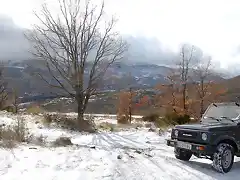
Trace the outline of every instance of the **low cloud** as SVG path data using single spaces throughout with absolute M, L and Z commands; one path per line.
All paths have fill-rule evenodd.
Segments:
M 176 58 L 176 54 L 175 54 L 168 49 L 163 46 L 156 38 L 137 37 L 129 36 L 125 36 L 125 38 L 130 45 L 129 50 L 127 54 L 127 60 L 131 62 L 139 62 L 141 63 L 146 62 L 156 64 L 168 65 L 173 63 L 175 58 Z M 15 25 L 12 19 L 4 15 L 0 15 L 0 60 L 20 60 L 29 59 L 30 55 L 28 51 L 30 45 L 24 36 L 24 30 L 19 27 Z
M 29 51 L 28 53 L 29 44 L 27 40 L 25 39 L 24 34 L 24 29 L 22 29 L 16 26 L 11 18 L 8 17 L 3 15 L 0 15 L 0 60 L 4 61 L 7 60 L 21 60 L 28 59 L 30 56 Z
M 176 60 L 179 59 L 179 52 L 174 52 L 163 44 L 156 38 L 149 38 L 142 36 L 134 36 L 128 35 L 130 36 L 124 36 L 125 40 L 130 44 L 129 50 L 126 55 L 127 62 L 138 63 L 145 63 L 163 65 L 171 66 L 176 64 Z M 0 61 L 9 60 L 25 60 L 31 57 L 28 51 L 30 49 L 30 45 L 28 41 L 24 36 L 24 30 L 19 27 L 15 25 L 12 19 L 4 15 L 0 15 Z M 202 56 L 202 52 L 200 48 L 196 48 L 199 53 L 196 55 L 200 57 Z
M 127 53 L 128 61 L 134 62 L 134 63 L 138 62 L 141 63 L 146 62 L 150 64 L 169 65 L 173 65 L 178 55 L 167 48 L 156 38 L 148 38 L 141 36 L 136 37 L 130 36 L 125 37 L 125 38 L 129 44 L 130 45 L 129 50 Z

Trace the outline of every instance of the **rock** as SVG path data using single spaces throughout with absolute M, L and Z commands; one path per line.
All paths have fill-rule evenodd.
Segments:
M 142 152 L 139 150 L 135 150 L 135 153 L 141 154 Z
M 7 125 L 4 123 L 0 125 L 0 127 L 5 127 Z
M 70 138 L 68 137 L 59 137 L 59 138 L 55 140 L 54 145 L 59 146 L 64 146 L 73 145 L 73 143 L 72 143 Z
M 128 156 L 133 159 L 134 158 L 136 158 L 134 156 L 130 155 Z
M 151 142 L 150 141 L 146 141 L 147 144 L 151 144 Z
M 152 127 L 152 124 L 151 123 L 147 123 L 146 122 L 145 127 L 148 128 Z
M 38 129 L 42 129 L 44 128 L 40 125 L 39 124 Z
M 157 130 L 155 129 L 151 127 L 150 127 L 148 131 L 151 132 L 155 132 Z
M 119 155 L 118 154 L 117 159 L 122 159 L 122 157 L 123 156 Z
M 46 137 L 45 137 L 42 135 L 41 135 L 37 137 L 32 134 L 31 134 L 28 139 L 28 143 L 29 143 L 42 146 L 43 144 L 44 146 L 45 142 Z
M 154 157 L 150 154 L 144 154 L 149 157 Z
M 163 135 L 164 133 L 165 132 L 161 129 L 159 129 L 159 135 Z
M 29 147 L 29 149 L 38 149 L 35 147 Z

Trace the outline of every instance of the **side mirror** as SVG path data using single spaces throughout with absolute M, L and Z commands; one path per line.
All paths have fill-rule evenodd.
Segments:
M 240 126 L 240 122 L 239 123 L 238 121 L 237 126 Z

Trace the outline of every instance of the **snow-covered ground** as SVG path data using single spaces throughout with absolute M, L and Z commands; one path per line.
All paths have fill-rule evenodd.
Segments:
M 194 157 L 188 162 L 183 162 L 175 159 L 172 148 L 165 145 L 165 139 L 170 135 L 166 133 L 161 136 L 154 132 L 148 132 L 146 128 L 138 129 L 132 129 L 122 132 L 104 132 L 93 134 L 84 134 L 63 130 L 44 127 L 34 121 L 40 121 L 41 116 L 21 115 L 26 121 L 31 133 L 38 135 L 42 134 L 46 137 L 47 141 L 52 141 L 62 135 L 70 137 L 74 145 L 66 147 L 42 147 L 34 145 L 23 144 L 11 151 L 6 149 L 0 149 L 0 179 L 7 180 L 26 180 L 30 179 L 39 180 L 64 180 L 68 179 L 75 180 L 92 180 L 96 179 L 113 180 L 184 180 L 192 179 L 206 180 L 214 179 L 218 180 L 239 179 L 240 159 L 236 158 L 232 171 L 226 174 L 220 174 L 211 169 L 211 161 L 203 159 L 198 159 Z M 12 123 L 14 119 L 19 118 L 18 116 L 14 116 L 4 113 L 0 113 L 0 122 L 7 124 Z

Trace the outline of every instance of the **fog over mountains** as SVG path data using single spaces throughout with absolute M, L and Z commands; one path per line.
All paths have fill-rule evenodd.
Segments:
M 0 60 L 22 60 L 27 59 L 29 58 L 28 47 L 29 49 L 29 44 L 25 37 L 24 36 L 24 30 L 17 27 L 11 19 L 5 16 L 0 16 Z
M 128 52 L 126 53 L 126 57 L 123 61 L 123 63 L 142 65 L 149 65 L 153 64 L 163 66 L 170 66 L 174 65 L 176 59 L 179 58 L 179 54 L 170 50 L 162 43 L 156 38 L 151 38 L 140 36 L 125 35 L 123 36 L 130 46 Z M 33 59 L 28 51 L 30 46 L 28 42 L 24 36 L 25 29 L 20 29 L 22 28 L 16 26 L 11 18 L 1 15 L 0 16 L 0 60 L 5 62 L 10 60 L 12 66 L 16 60 L 16 62 Z M 227 72 L 227 76 L 234 76 L 238 73 L 239 68 L 235 66 L 231 67 L 231 71 L 227 70 L 217 69 L 221 72 Z M 218 68 L 218 64 L 214 66 Z M 158 73 L 162 74 L 161 72 Z
M 0 60 L 21 60 L 28 59 L 31 57 L 28 51 L 29 47 L 30 47 L 28 42 L 24 36 L 24 30 L 16 26 L 12 20 L 12 19 L 5 16 L 0 16 Z M 168 64 L 172 62 L 176 55 L 172 52 L 170 50 L 164 49 L 163 45 L 155 38 L 136 37 L 125 35 L 124 37 L 129 44 L 130 45 L 129 50 L 127 54 L 127 61 L 136 62 L 146 62 L 156 64 L 154 63 L 161 64 Z

